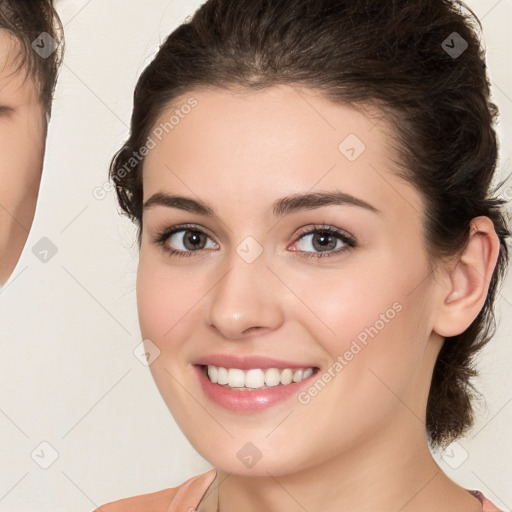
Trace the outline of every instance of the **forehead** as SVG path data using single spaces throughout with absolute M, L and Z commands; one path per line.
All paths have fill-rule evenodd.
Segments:
M 363 109 L 343 104 L 336 104 L 314 91 L 287 86 L 276 86 L 259 91 L 235 90 L 197 90 L 179 97 L 159 117 L 150 135 L 156 144 L 146 158 L 143 172 L 144 200 L 157 192 L 184 192 L 218 200 L 218 193 L 242 203 L 248 199 L 264 201 L 272 190 L 278 195 L 321 189 L 338 189 L 383 205 L 403 193 L 420 208 L 420 202 L 414 190 L 405 182 L 390 184 L 390 180 L 398 180 L 392 173 L 397 168 L 396 155 L 392 146 L 392 129 L 382 112 L 368 106 Z

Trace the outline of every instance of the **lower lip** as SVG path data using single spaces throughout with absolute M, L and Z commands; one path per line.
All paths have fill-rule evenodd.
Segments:
M 303 388 L 309 385 L 310 381 L 316 374 L 318 370 L 314 371 L 311 376 L 299 382 L 286 385 L 278 385 L 262 389 L 248 390 L 243 390 L 229 389 L 221 385 L 211 382 L 205 374 L 202 366 L 198 365 L 193 365 L 196 371 L 202 388 L 207 397 L 218 405 L 226 409 L 238 412 L 254 412 L 263 410 L 287 399 L 296 394 Z

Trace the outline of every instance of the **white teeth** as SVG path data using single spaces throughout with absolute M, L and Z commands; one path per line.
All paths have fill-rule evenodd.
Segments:
M 217 383 L 221 385 L 224 385 L 228 383 L 228 373 L 226 369 L 222 367 L 218 367 L 217 379 Z
M 280 385 L 287 385 L 293 382 L 298 382 L 311 376 L 313 372 L 313 368 L 293 370 L 288 368 L 281 370 L 277 368 L 243 370 L 235 368 L 227 368 L 208 365 L 207 372 L 209 379 L 214 383 L 234 388 L 255 389 Z
M 293 375 L 293 382 L 298 382 L 302 380 L 303 374 L 303 372 L 300 368 L 299 370 L 296 370 Z
M 208 375 L 210 379 L 213 383 L 217 383 L 218 381 L 218 368 L 214 366 L 210 366 L 209 368 L 208 366 Z
M 251 369 L 245 372 L 245 381 L 244 386 L 252 388 L 259 388 L 265 386 L 265 379 L 264 374 L 261 370 L 257 369 Z
M 228 385 L 231 387 L 244 387 L 245 385 L 245 375 L 242 369 L 230 368 L 228 371 Z
M 286 369 L 281 372 L 281 380 L 280 378 L 281 384 L 286 385 L 291 383 L 293 379 L 293 371 L 290 369 Z
M 280 384 L 280 371 L 276 368 L 270 368 L 265 371 L 265 384 L 270 387 Z

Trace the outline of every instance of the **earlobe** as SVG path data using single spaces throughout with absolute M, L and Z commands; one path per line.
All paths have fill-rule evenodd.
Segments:
M 448 290 L 442 297 L 443 301 L 439 308 L 433 330 L 438 334 L 445 337 L 455 336 L 465 331 L 477 316 L 485 303 L 491 278 L 495 268 L 499 253 L 500 243 L 492 222 L 488 217 L 483 216 L 472 219 L 470 238 L 466 248 L 452 267 L 447 276 Z

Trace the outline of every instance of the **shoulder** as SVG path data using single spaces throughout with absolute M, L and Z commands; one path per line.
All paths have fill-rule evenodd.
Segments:
M 149 512 L 168 512 L 170 505 L 174 505 L 177 500 L 180 504 L 182 500 L 199 500 L 216 477 L 216 470 L 213 468 L 205 473 L 191 477 L 180 485 L 155 492 L 126 498 L 104 504 L 97 508 L 92 512 Z
M 156 512 L 165 512 L 178 491 L 179 487 L 174 487 L 155 492 L 126 498 L 104 504 L 97 508 L 92 512 L 143 512 L 149 510 Z

